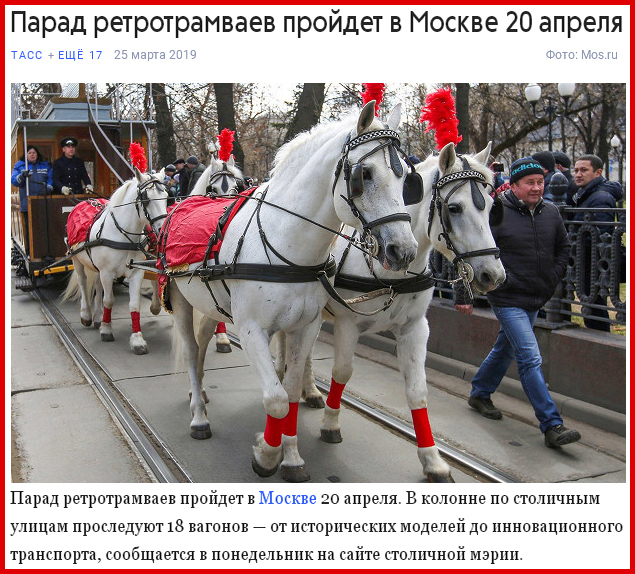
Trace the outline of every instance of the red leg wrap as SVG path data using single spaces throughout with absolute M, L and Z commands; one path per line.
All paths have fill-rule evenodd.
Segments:
M 215 331 L 215 334 L 224 333 L 226 333 L 226 325 L 224 322 L 219 322 Z
M 340 409 L 341 398 L 343 391 L 345 387 L 345 384 L 341 384 L 332 379 L 330 388 L 326 403 L 330 408 L 335 409 Z
M 417 446 L 420 448 L 434 446 L 435 444 L 429 422 L 427 408 L 420 408 L 420 409 L 411 410 L 417 442 Z
M 132 333 L 136 333 L 141 331 L 140 324 L 140 313 L 138 312 L 133 312 L 135 311 L 131 312 L 132 328 Z
M 280 446 L 281 440 L 286 418 L 275 418 L 267 414 L 267 419 L 264 434 L 264 439 L 269 446 L 275 447 Z
M 293 403 L 289 403 L 289 411 L 287 415 L 284 419 L 285 423 L 283 431 L 283 434 L 287 436 L 297 436 L 297 423 L 298 405 L 298 401 Z
M 110 323 L 111 321 L 112 308 L 108 308 L 104 307 L 103 309 L 103 313 L 102 322 L 106 323 Z

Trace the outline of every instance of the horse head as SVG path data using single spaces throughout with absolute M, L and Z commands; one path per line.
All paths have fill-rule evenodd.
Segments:
M 355 129 L 348 133 L 344 143 L 333 190 L 336 214 L 343 222 L 359 230 L 368 247 L 384 268 L 395 271 L 405 270 L 416 255 L 417 245 L 410 226 L 410 218 L 404 206 L 404 184 L 407 173 L 400 157 L 399 137 L 396 131 L 400 123 L 401 105 L 396 106 L 391 113 L 387 124 L 381 123 L 374 115 L 375 100 L 367 103 L 360 112 Z M 340 168 L 343 176 L 339 177 Z
M 148 224 L 152 226 L 154 232 L 158 234 L 163 221 L 167 216 L 167 204 L 168 194 L 164 184 L 165 174 L 163 169 L 157 174 L 142 173 L 135 165 L 134 169 L 135 177 L 133 181 L 137 184 L 134 186 L 136 195 L 135 203 L 139 217 L 145 219 Z
M 203 173 L 193 189 L 190 195 L 207 195 L 213 197 L 219 197 L 231 195 L 238 193 L 245 190 L 244 177 L 240 169 L 236 165 L 233 155 L 226 161 L 214 158 L 210 159 L 210 164 Z
M 491 141 L 484 150 L 472 156 L 456 154 L 454 144 L 450 143 L 443 148 L 438 156 L 432 156 L 415 167 L 424 180 L 424 201 L 416 216 L 415 228 L 426 235 L 434 248 L 454 264 L 461 276 L 465 275 L 472 287 L 484 293 L 493 289 L 505 280 L 505 273 L 490 227 L 500 222 L 502 217 L 502 206 L 499 199 L 492 199 L 493 179 L 491 171 L 485 164 L 490 153 Z

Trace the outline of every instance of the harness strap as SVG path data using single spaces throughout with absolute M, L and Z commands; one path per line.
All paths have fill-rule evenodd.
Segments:
M 434 287 L 435 283 L 434 275 L 429 269 L 423 273 L 410 278 L 401 279 L 381 280 L 342 274 L 337 274 L 335 278 L 335 287 L 367 293 L 379 288 L 388 287 L 396 294 L 414 293 L 424 291 Z

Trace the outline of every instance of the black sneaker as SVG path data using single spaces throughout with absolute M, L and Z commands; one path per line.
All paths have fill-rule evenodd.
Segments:
M 494 405 L 490 398 L 485 399 L 476 397 L 470 397 L 468 400 L 468 405 L 476 410 L 483 416 L 490 419 L 497 420 L 502 419 L 502 414 Z
M 576 442 L 580 440 L 581 436 L 578 431 L 564 427 L 564 426 L 560 424 L 549 427 L 544 434 L 546 446 L 551 448 L 558 447 Z

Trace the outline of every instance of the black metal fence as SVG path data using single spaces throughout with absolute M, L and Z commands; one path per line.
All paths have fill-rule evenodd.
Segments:
M 570 322 L 573 317 L 589 317 L 593 310 L 608 312 L 608 317 L 593 316 L 594 321 L 625 326 L 627 317 L 626 298 L 627 264 L 626 231 L 627 216 L 624 208 L 590 210 L 561 206 L 561 211 L 572 247 L 571 255 L 565 276 L 551 299 L 544 307 L 546 321 L 557 323 Z M 438 281 L 434 296 L 452 299 L 452 286 L 446 282 L 457 278 L 453 266 L 435 250 L 431 256 L 431 264 Z M 613 223 L 595 220 L 598 213 L 612 213 Z M 486 296 L 475 293 L 476 305 L 487 306 Z

